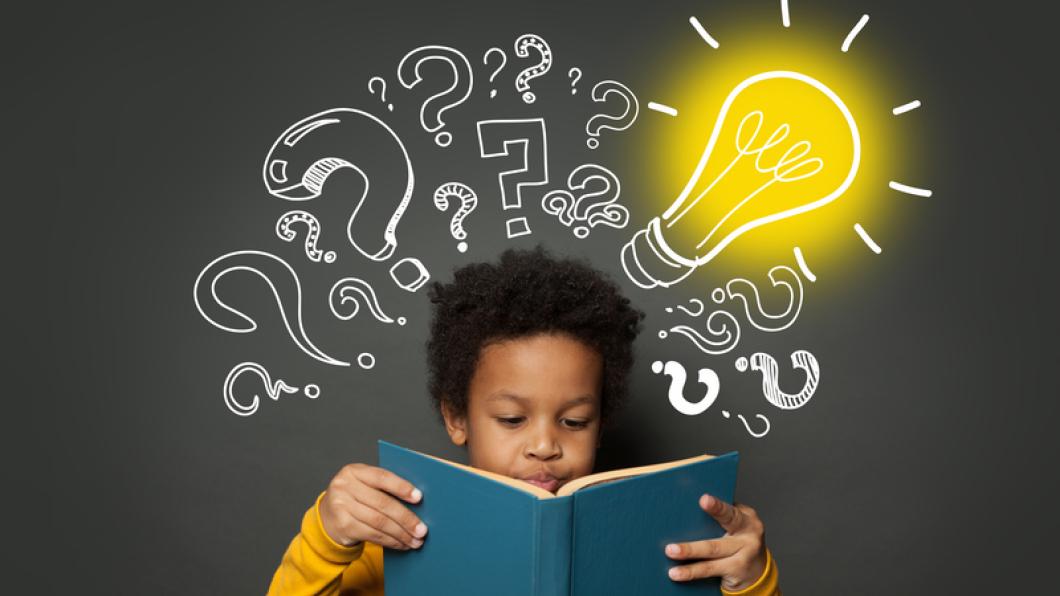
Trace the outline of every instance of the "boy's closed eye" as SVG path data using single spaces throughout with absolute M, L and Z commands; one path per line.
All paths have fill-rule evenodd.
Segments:
M 575 430 L 587 428 L 591 420 L 585 419 L 577 419 L 565 418 L 560 421 L 562 425 L 569 429 Z M 497 420 L 504 426 L 511 427 L 513 428 L 519 426 L 526 418 L 519 416 L 514 416 L 512 417 L 497 417 Z

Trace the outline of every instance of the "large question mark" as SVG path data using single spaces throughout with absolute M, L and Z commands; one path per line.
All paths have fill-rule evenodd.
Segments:
M 379 81 L 380 85 L 380 98 L 382 102 L 386 104 L 389 111 L 393 111 L 393 103 L 387 103 L 386 96 L 386 81 L 382 77 L 374 76 L 368 81 L 368 89 L 371 95 L 375 95 L 375 91 L 372 83 Z
M 294 124 L 278 137 L 270 149 L 263 165 L 263 178 L 269 193 L 276 197 L 293 201 L 311 200 L 321 195 L 327 178 L 337 170 L 350 169 L 360 175 L 364 188 L 350 217 L 347 228 L 348 239 L 357 251 L 371 260 L 382 261 L 390 257 L 397 245 L 396 228 L 410 201 L 414 185 L 414 175 L 408 153 L 398 136 L 386 123 L 364 111 L 348 108 L 336 108 L 313 115 Z M 365 216 L 357 217 L 374 183 L 373 197 L 398 203 L 393 209 L 370 209 Z M 372 164 L 372 177 L 359 164 Z M 378 235 L 383 227 L 381 247 Z
M 800 313 L 803 302 L 803 286 L 799 276 L 792 268 L 782 265 L 773 267 L 767 274 L 773 287 L 782 286 L 788 291 L 788 304 L 782 312 L 770 315 L 763 307 L 757 286 L 746 279 L 736 278 L 729 281 L 725 286 L 729 299 L 740 298 L 748 321 L 759 330 L 774 332 L 784 330 L 794 323 Z
M 463 220 L 476 208 L 478 201 L 477 196 L 473 190 L 465 184 L 457 182 L 451 182 L 440 185 L 436 190 L 433 197 L 436 208 L 444 212 L 449 208 L 449 199 L 454 198 L 460 201 L 460 205 L 450 222 L 450 232 L 454 239 L 459 240 L 458 249 L 461 253 L 466 252 L 468 245 L 465 241 L 467 234 L 463 227 Z
M 699 368 L 697 381 L 706 386 L 707 390 L 703 398 L 696 402 L 690 402 L 683 395 L 687 378 L 687 374 L 684 367 L 679 363 L 674 361 L 664 363 L 655 360 L 652 364 L 652 371 L 656 374 L 662 373 L 671 378 L 668 394 L 669 401 L 678 412 L 690 416 L 698 415 L 708 409 L 715 401 L 720 391 L 720 380 L 716 373 L 710 368 Z
M 294 210 L 282 215 L 277 221 L 276 232 L 279 237 L 288 242 L 294 241 L 298 235 L 293 229 L 294 224 L 304 224 L 307 228 L 307 233 L 304 245 L 306 255 L 312 262 L 320 262 L 322 258 L 327 264 L 335 261 L 337 254 L 333 251 L 323 252 L 316 246 L 320 233 L 320 224 L 316 217 L 306 211 Z
M 430 132 L 440 131 L 445 125 L 442 116 L 444 112 L 466 101 L 471 93 L 474 81 L 473 72 L 469 62 L 465 55 L 456 49 L 446 46 L 429 45 L 416 48 L 404 56 L 398 66 L 398 80 L 407 89 L 411 89 L 423 80 L 420 70 L 423 63 L 434 60 L 447 64 L 451 70 L 453 81 L 451 85 L 442 91 L 431 96 L 422 104 L 420 111 L 420 122 L 425 131 Z M 453 140 L 450 132 L 442 131 L 436 134 L 434 138 L 437 145 L 447 148 Z M 455 96 L 456 100 L 451 100 L 448 96 Z
M 552 190 L 542 198 L 542 207 L 545 212 L 557 216 L 562 223 L 569 227 L 576 221 L 585 224 L 576 226 L 573 231 L 577 238 L 582 239 L 589 235 L 591 228 L 601 224 L 616 228 L 623 228 L 629 221 L 629 212 L 625 207 L 616 203 L 621 191 L 621 185 L 617 176 L 605 167 L 594 164 L 585 164 L 572 171 L 567 180 L 567 189 Z M 599 190 L 587 190 L 591 183 L 601 187 Z
M 235 333 L 248 333 L 257 330 L 257 323 L 245 314 L 225 303 L 217 294 L 217 283 L 223 277 L 234 271 L 246 271 L 260 276 L 269 286 L 289 335 L 298 347 L 311 357 L 330 365 L 349 366 L 348 362 L 340 361 L 326 354 L 314 345 L 305 332 L 302 319 L 302 292 L 297 273 L 282 259 L 269 253 L 253 250 L 245 250 L 229 253 L 215 259 L 202 270 L 196 279 L 193 290 L 194 301 L 199 312 L 208 322 L 223 330 Z
M 530 91 L 529 80 L 545 75 L 552 67 L 552 52 L 546 41 L 536 34 L 526 34 L 519 37 L 514 44 L 516 55 L 522 58 L 528 58 L 530 54 L 529 50 L 532 48 L 540 54 L 541 58 L 538 63 L 523 70 L 517 75 L 515 85 L 517 91 L 521 91 L 523 101 L 528 104 L 533 103 L 536 99 L 535 94 Z
M 493 84 L 496 77 L 506 64 L 507 58 L 503 50 L 497 47 L 493 47 L 488 50 L 483 57 L 483 63 L 487 66 L 489 66 L 489 56 L 495 52 L 499 54 L 501 59 L 500 65 L 494 70 L 492 72 L 488 79 L 489 83 Z M 490 98 L 494 98 L 498 92 L 495 88 L 491 88 L 490 93 Z
M 776 407 L 787 410 L 796 409 L 803 406 L 812 398 L 819 383 L 820 373 L 818 361 L 810 352 L 803 350 L 798 350 L 790 354 L 793 368 L 805 370 L 806 374 L 806 380 L 801 390 L 793 394 L 783 392 L 779 387 L 779 374 L 777 362 L 769 355 L 761 352 L 753 354 L 750 359 L 750 369 L 760 372 L 762 376 L 762 388 L 765 398 Z M 741 357 L 736 360 L 735 365 L 740 372 L 746 371 L 748 366 L 748 358 Z
M 289 386 L 283 379 L 278 379 L 274 382 L 266 369 L 260 364 L 253 362 L 244 362 L 235 366 L 227 375 L 223 389 L 224 401 L 229 410 L 240 416 L 250 416 L 258 410 L 260 402 L 259 396 L 255 394 L 250 404 L 245 405 L 235 398 L 234 387 L 236 380 L 245 373 L 254 373 L 264 384 L 266 395 L 274 401 L 278 401 L 281 395 L 297 393 L 299 388 Z M 308 384 L 302 390 L 305 396 L 312 400 L 320 396 L 320 387 L 314 384 Z
M 605 80 L 596 84 L 591 91 L 591 95 L 594 102 L 606 102 L 609 95 L 616 95 L 624 100 L 625 106 L 623 112 L 619 115 L 597 114 L 590 118 L 586 125 L 586 131 L 590 138 L 587 141 L 587 146 L 591 149 L 596 149 L 599 145 L 599 135 L 604 128 L 619 131 L 625 130 L 633 125 L 639 114 L 639 102 L 634 93 L 622 83 L 612 80 Z
M 531 119 L 507 119 L 478 121 L 477 126 L 481 158 L 493 158 L 503 156 L 519 156 L 513 163 L 521 163 L 521 168 L 501 171 L 498 176 L 501 193 L 502 205 L 505 210 L 522 208 L 522 189 L 527 186 L 540 186 L 548 183 L 549 177 L 548 173 L 547 132 L 543 117 Z M 525 217 L 513 217 L 506 221 L 507 237 L 511 238 L 533 233 Z
M 582 76 L 582 72 L 580 68 L 574 67 L 568 70 L 568 77 L 572 79 L 571 84 L 571 94 L 573 95 L 577 93 L 576 85 Z

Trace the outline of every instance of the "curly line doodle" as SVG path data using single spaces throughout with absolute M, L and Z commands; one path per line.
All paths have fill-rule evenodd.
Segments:
M 333 250 L 324 253 L 317 246 L 321 229 L 318 219 L 308 212 L 300 210 L 293 210 L 282 215 L 277 222 L 276 233 L 282 239 L 288 242 L 293 242 L 298 234 L 291 228 L 296 224 L 304 224 L 308 229 L 304 245 L 306 254 L 311 261 L 319 263 L 322 259 L 327 263 L 335 262 L 336 254 Z
M 693 298 L 688 301 L 692 306 L 698 306 L 698 310 L 694 311 L 682 305 L 678 305 L 676 308 L 684 313 L 693 317 L 700 317 L 705 311 L 705 305 L 701 299 Z M 674 313 L 674 307 L 668 307 L 664 310 L 668 313 Z
M 334 316 L 342 320 L 349 320 L 355 317 L 359 311 L 363 301 L 375 319 L 385 323 L 395 323 L 394 319 L 385 314 L 380 307 L 375 291 L 366 281 L 355 277 L 347 277 L 336 282 L 330 290 L 329 305 Z M 396 321 L 398 325 L 404 325 L 407 321 L 405 317 L 399 317 Z M 347 305 L 352 305 L 348 313 L 339 312 Z
M 783 286 L 788 291 L 788 304 L 782 312 L 775 314 L 768 313 L 763 307 L 758 288 L 755 284 L 745 279 L 737 278 L 730 280 L 726 285 L 726 291 L 730 299 L 740 298 L 749 323 L 759 330 L 770 332 L 776 332 L 786 329 L 794 323 L 800 313 L 803 302 L 803 286 L 799 276 L 792 268 L 782 265 L 773 267 L 767 274 L 773 287 Z
M 720 339 L 712 340 L 687 325 L 678 325 L 670 328 L 669 332 L 665 330 L 659 332 L 658 336 L 663 339 L 667 338 L 670 333 L 676 333 L 687 337 L 697 349 L 707 354 L 716 355 L 725 354 L 731 350 L 738 344 L 740 337 L 740 326 L 736 319 L 728 312 L 721 310 L 712 313 L 708 316 L 705 327 L 711 337 Z M 724 319 L 719 325 L 717 319 Z
M 803 350 L 798 350 L 790 354 L 793 368 L 805 370 L 806 374 L 806 380 L 801 390 L 793 394 L 786 393 L 779 388 L 779 368 L 777 362 L 769 355 L 761 352 L 753 354 L 750 359 L 750 368 L 761 373 L 763 394 L 770 403 L 779 408 L 789 410 L 800 408 L 812 398 L 819 383 L 820 373 L 818 361 L 810 352 Z M 735 365 L 740 372 L 746 371 L 748 367 L 748 358 L 741 357 L 736 360 Z
M 761 419 L 765 424 L 765 429 L 758 433 L 754 432 L 750 427 L 746 419 L 741 413 L 736 416 L 740 419 L 748 433 L 755 438 L 761 438 L 768 434 L 771 428 L 770 422 L 768 418 L 760 414 L 756 414 L 756 417 Z M 727 420 L 731 416 L 729 412 L 723 409 L 722 414 Z
M 715 402 L 720 390 L 720 381 L 715 371 L 709 368 L 699 368 L 697 381 L 707 387 L 705 395 L 698 402 L 690 402 L 683 395 L 688 374 L 680 363 L 673 361 L 667 361 L 664 365 L 660 360 L 652 363 L 652 371 L 656 374 L 664 374 L 671 379 L 668 393 L 668 397 L 671 404 L 678 412 L 690 416 L 698 415 L 706 410 Z
M 249 404 L 244 404 L 235 398 L 233 390 L 237 378 L 246 373 L 253 373 L 263 382 L 266 395 L 274 401 L 278 401 L 281 395 L 298 393 L 299 388 L 289 386 L 283 379 L 278 379 L 274 382 L 266 369 L 260 364 L 253 362 L 244 362 L 235 366 L 228 374 L 224 383 L 223 394 L 225 403 L 229 410 L 240 416 L 246 417 L 252 415 L 258 410 L 260 403 L 259 395 L 255 394 Z M 302 390 L 303 394 L 310 399 L 316 399 L 320 394 L 320 387 L 314 384 L 308 384 Z

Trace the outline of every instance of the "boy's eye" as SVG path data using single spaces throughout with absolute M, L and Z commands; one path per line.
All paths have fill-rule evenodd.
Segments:
M 576 429 L 587 428 L 589 421 L 587 420 L 583 420 L 565 419 L 561 422 L 569 428 Z
M 515 426 L 523 421 L 523 417 L 499 417 L 497 418 L 503 425 L 510 426 Z

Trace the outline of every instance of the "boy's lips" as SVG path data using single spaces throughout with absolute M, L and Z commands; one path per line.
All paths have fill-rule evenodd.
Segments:
M 539 487 L 550 492 L 555 492 L 562 483 L 559 479 L 552 475 L 544 472 L 540 472 L 533 475 L 522 478 L 522 480 Z

